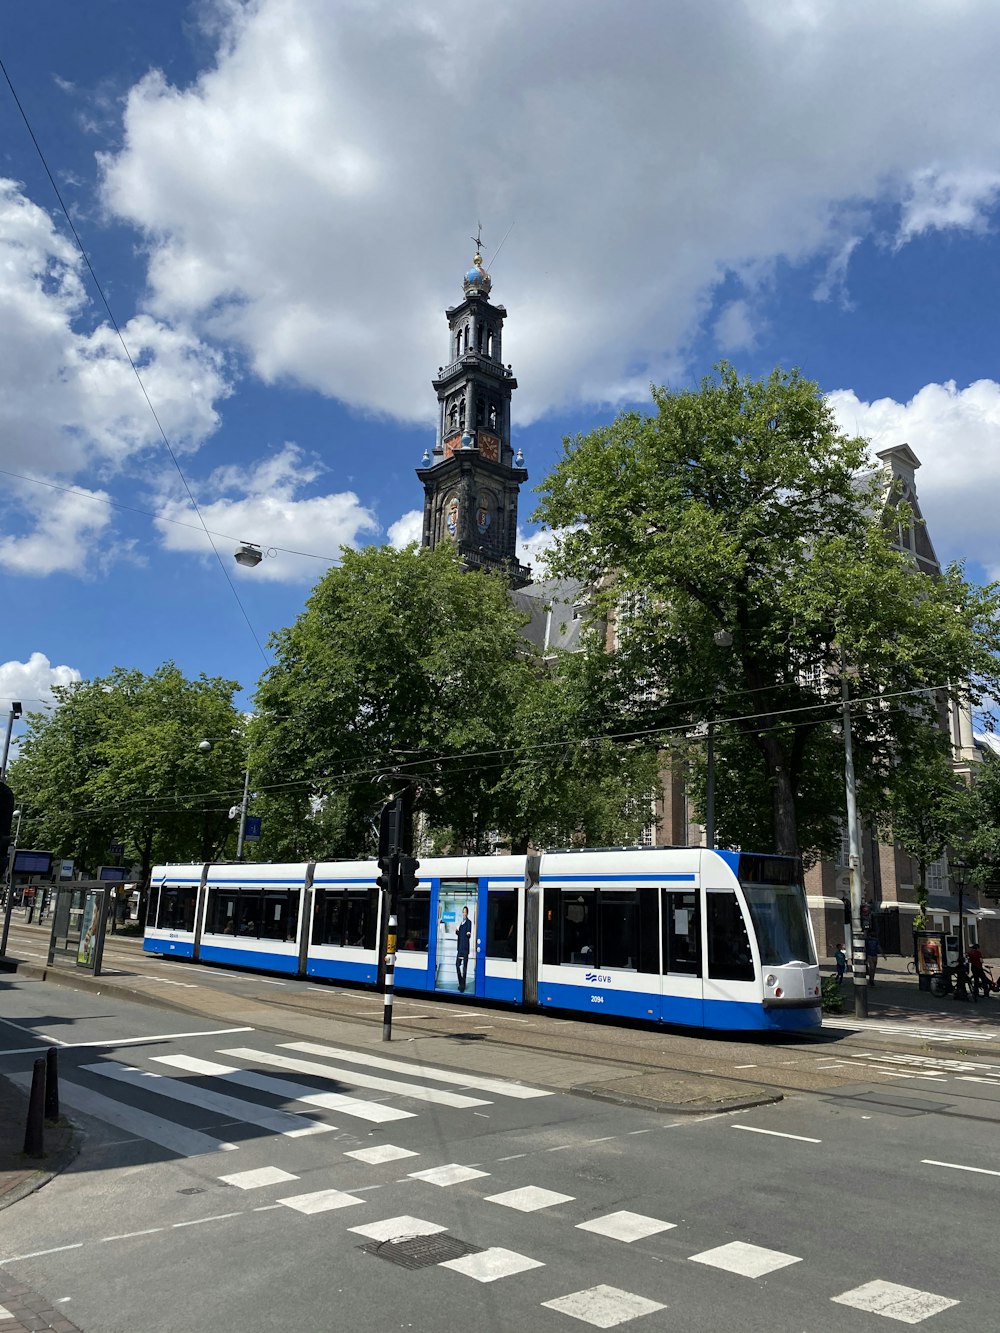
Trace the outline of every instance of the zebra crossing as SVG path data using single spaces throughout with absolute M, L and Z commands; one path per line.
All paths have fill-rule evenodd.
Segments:
M 134 1232 L 143 1237 L 183 1226 L 225 1226 L 258 1214 L 336 1229 L 331 1237 L 408 1268 L 435 1268 L 475 1285 L 532 1280 L 538 1306 L 568 1323 L 603 1329 L 633 1323 L 676 1305 L 676 1283 L 666 1288 L 656 1266 L 629 1270 L 629 1289 L 609 1281 L 581 1287 L 561 1275 L 560 1260 L 568 1247 L 544 1239 L 572 1229 L 595 1276 L 622 1277 L 614 1248 L 625 1245 L 688 1265 L 695 1287 L 721 1272 L 751 1283 L 764 1283 L 776 1273 L 822 1272 L 826 1257 L 787 1253 L 750 1236 L 708 1245 L 710 1223 L 633 1211 L 517 1179 L 522 1153 L 475 1165 L 442 1159 L 438 1136 L 429 1148 L 382 1141 L 362 1146 L 334 1136 L 319 1173 L 314 1158 L 298 1161 L 279 1145 L 331 1134 L 342 1120 L 364 1129 L 389 1125 L 403 1133 L 422 1112 L 471 1114 L 502 1099 L 522 1103 L 554 1095 L 548 1089 L 305 1041 L 233 1046 L 220 1033 L 203 1053 L 129 1050 L 130 1061 L 85 1057 L 77 1072 L 59 1083 L 64 1104 L 185 1157 L 229 1156 L 199 1167 L 246 1201 L 247 1206 Z M 921 1323 L 960 1303 L 955 1297 L 895 1283 L 875 1270 L 850 1283 L 826 1280 L 826 1300 L 862 1313 L 909 1325 Z M 456 1216 L 476 1216 L 475 1244 L 454 1235 Z M 167 1117 L 169 1110 L 203 1118 L 199 1129 Z M 253 1138 L 253 1156 L 237 1124 L 266 1132 Z M 221 1119 L 217 1136 L 204 1129 L 204 1114 Z M 449 1208 L 450 1190 L 475 1207 Z M 395 1200 L 401 1189 L 412 1212 L 401 1212 Z M 525 1232 L 527 1218 L 543 1226 Z M 0 1263 L 26 1256 L 0 1256 Z M 260 1093 L 270 1104 L 249 1099 Z
M 60 1079 L 60 1101 L 65 1110 L 83 1113 L 185 1158 L 240 1150 L 240 1143 L 183 1123 L 184 1114 L 207 1113 L 229 1126 L 244 1125 L 290 1141 L 330 1133 L 340 1126 L 322 1117 L 325 1111 L 352 1124 L 378 1126 L 414 1120 L 420 1112 L 397 1103 L 417 1103 L 429 1108 L 463 1111 L 490 1106 L 495 1099 L 527 1100 L 552 1096 L 551 1091 L 509 1081 L 384 1058 L 358 1051 L 309 1042 L 285 1042 L 276 1049 L 252 1046 L 225 1047 L 213 1052 L 214 1058 L 178 1052 L 148 1055 L 146 1067 L 116 1059 L 89 1061 Z M 279 1103 L 281 1107 L 250 1100 L 240 1092 L 259 1093 Z M 26 1089 L 30 1081 L 26 1074 L 12 1075 Z M 179 1112 L 180 1119 L 169 1118 L 170 1109 Z

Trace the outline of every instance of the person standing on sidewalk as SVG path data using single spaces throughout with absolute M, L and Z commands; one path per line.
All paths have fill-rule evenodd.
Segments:
M 967 951 L 966 957 L 971 970 L 973 993 L 977 995 L 981 985 L 984 998 L 990 994 L 991 987 L 984 970 L 983 956 L 977 943 L 972 943 Z
M 869 930 L 865 939 L 865 961 L 868 986 L 875 986 L 875 975 L 879 958 L 882 954 L 877 936 L 873 930 Z
M 836 974 L 835 979 L 838 986 L 842 984 L 845 975 L 847 960 L 845 950 L 843 944 L 839 944 L 835 951 Z

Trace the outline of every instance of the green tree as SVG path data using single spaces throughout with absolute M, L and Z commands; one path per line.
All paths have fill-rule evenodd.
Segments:
M 735 842 L 767 817 L 771 844 L 784 854 L 829 852 L 834 821 L 810 817 L 800 824 L 800 811 L 821 811 L 831 792 L 832 723 L 839 707 L 841 661 L 852 666 L 852 712 L 864 803 L 880 809 L 889 770 L 907 751 L 916 728 L 933 719 L 952 686 L 970 682 L 973 703 L 998 683 L 1000 588 L 972 586 L 957 566 L 932 579 L 892 546 L 896 528 L 913 520 L 906 506 L 897 502 L 890 531 L 879 486 L 858 480 L 869 461 L 864 440 L 841 435 L 817 386 L 794 371 L 748 381 L 724 364 L 695 391 L 653 390 L 654 413 L 627 412 L 605 427 L 565 442 L 563 458 L 542 486 L 538 517 L 559 535 L 551 563 L 556 571 L 595 585 L 594 612 L 617 620 L 617 658 L 634 718 L 677 731 L 706 716 L 722 717 L 720 755 L 730 752 L 739 781 L 718 783 L 719 833 Z M 733 636 L 728 647 L 715 641 L 720 630 Z
M 470 850 L 488 850 L 498 838 L 520 848 L 539 838 L 587 836 L 636 823 L 630 803 L 638 786 L 651 795 L 650 765 L 609 753 L 579 766 L 575 746 L 595 722 L 594 698 L 581 668 L 561 659 L 544 664 L 521 633 L 525 617 L 514 607 L 502 578 L 463 570 L 452 550 L 371 548 L 343 552 L 343 563 L 321 579 L 296 623 L 273 638 L 277 662 L 262 678 L 251 735 L 251 767 L 265 820 L 261 856 L 357 856 L 374 847 L 373 817 L 400 773 L 415 780 L 417 805 L 439 845 Z M 602 789 L 611 773 L 618 784 L 616 794 Z
M 147 887 L 152 865 L 159 860 L 211 859 L 219 854 L 232 832 L 227 810 L 242 794 L 243 748 L 241 717 L 232 703 L 238 683 L 217 678 L 188 679 L 170 662 L 151 675 L 119 668 L 108 676 L 55 688 L 56 709 L 30 714 L 20 753 L 10 772 L 10 782 L 25 813 L 20 841 L 49 849 L 91 871 L 108 860 L 111 843 L 124 843 L 126 864 L 138 861 L 142 868 L 142 886 Z M 197 750 L 200 739 L 213 739 L 213 752 L 206 757 Z
M 897 841 L 915 861 L 917 868 L 915 888 L 917 908 L 913 923 L 916 930 L 924 927 L 928 900 L 927 867 L 945 855 L 949 848 L 965 841 L 967 828 L 976 823 L 977 795 L 955 771 L 947 736 L 941 729 L 927 727 L 922 734 L 915 732 L 909 752 L 893 769 L 886 785 L 887 800 L 880 822 L 884 836 Z

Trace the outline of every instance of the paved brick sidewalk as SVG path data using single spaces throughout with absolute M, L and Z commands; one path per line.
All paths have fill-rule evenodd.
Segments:
M 48 1300 L 17 1279 L 0 1267 L 0 1333 L 23 1333 L 50 1330 L 54 1333 L 80 1333 L 79 1326 L 70 1321 L 50 1304 Z

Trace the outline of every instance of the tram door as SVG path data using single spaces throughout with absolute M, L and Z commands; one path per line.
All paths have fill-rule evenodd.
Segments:
M 435 990 L 473 996 L 483 993 L 484 987 L 482 943 L 480 937 L 479 888 L 477 880 L 451 881 L 441 880 L 438 900 L 435 978 Z
M 662 889 L 662 932 L 663 986 L 661 1015 L 663 1020 L 700 1026 L 704 1020 L 701 933 L 698 892 Z

